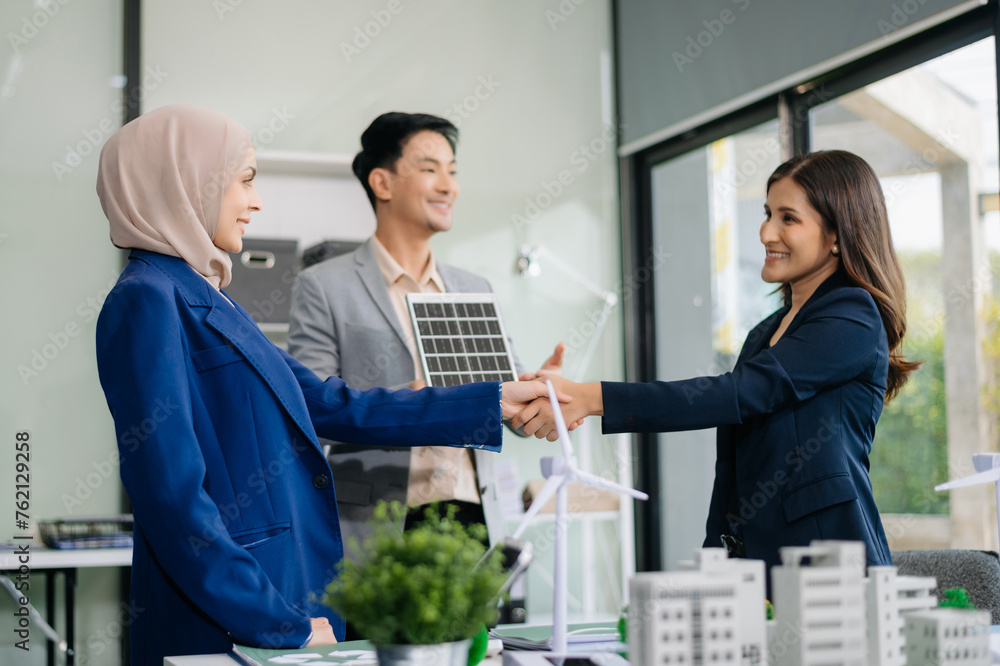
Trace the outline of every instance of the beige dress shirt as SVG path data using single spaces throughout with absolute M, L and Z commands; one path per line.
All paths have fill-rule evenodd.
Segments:
M 481 503 L 477 487 L 476 476 L 471 453 L 466 449 L 444 446 L 413 447 L 411 451 L 410 471 L 407 495 L 407 506 L 416 507 L 432 502 L 455 500 L 476 503 Z M 416 279 L 405 271 L 378 240 L 374 235 L 371 240 L 372 251 L 384 279 L 397 316 L 406 336 L 406 343 L 411 355 L 417 379 L 425 380 L 418 354 L 405 298 L 407 293 L 444 293 L 446 289 L 432 253 L 427 266 L 420 277 Z

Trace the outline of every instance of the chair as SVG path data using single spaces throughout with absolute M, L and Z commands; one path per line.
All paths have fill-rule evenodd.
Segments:
M 924 551 L 901 551 L 892 553 L 892 560 L 900 575 L 925 576 L 934 576 L 938 582 L 937 593 L 940 601 L 944 599 L 944 591 L 953 588 L 965 588 L 977 609 L 990 611 L 992 617 L 991 624 L 1000 624 L 1000 560 L 997 552 L 968 550 L 928 550 Z

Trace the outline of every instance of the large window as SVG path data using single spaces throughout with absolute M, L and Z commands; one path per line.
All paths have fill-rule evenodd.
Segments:
M 938 494 L 933 486 L 972 472 L 972 453 L 997 449 L 997 422 L 1000 411 L 1000 293 L 1000 237 L 996 57 L 992 18 L 980 13 L 916 36 L 866 58 L 804 80 L 784 92 L 629 156 L 621 162 L 630 181 L 626 207 L 630 243 L 626 257 L 635 265 L 656 248 L 670 256 L 631 310 L 633 352 L 629 366 L 634 380 L 673 379 L 729 370 L 749 329 L 780 305 L 776 293 L 758 277 L 762 260 L 758 236 L 766 179 L 776 166 L 795 153 L 842 148 L 863 156 L 879 174 L 886 197 L 894 241 L 907 281 L 908 330 L 903 352 L 924 364 L 881 416 L 870 461 L 873 486 L 892 549 L 946 547 L 997 548 L 993 492 L 986 486 Z M 639 437 L 639 482 L 658 496 L 659 512 L 639 513 L 638 533 L 655 536 L 638 544 L 640 568 L 670 567 L 701 543 L 714 457 L 714 431 Z

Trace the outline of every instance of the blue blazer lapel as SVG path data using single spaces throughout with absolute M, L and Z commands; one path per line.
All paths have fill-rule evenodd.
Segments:
M 749 335 L 737 359 L 737 363 L 754 356 L 768 345 L 782 318 L 786 315 L 789 310 L 789 306 L 783 306 L 757 325 Z
M 405 334 L 392 302 L 382 274 L 372 252 L 369 240 L 355 255 L 356 265 L 355 271 L 370 297 L 377 307 L 390 327 L 397 336 L 403 347 L 407 347 Z
M 786 333 L 794 331 L 805 320 L 810 309 L 814 307 L 822 298 L 833 290 L 840 287 L 851 286 L 842 270 L 838 270 L 819 285 L 800 310 L 787 329 Z
M 237 304 L 214 303 L 206 318 L 206 323 L 237 348 L 268 385 L 286 411 L 309 441 L 320 451 L 320 446 L 297 381 L 281 356 L 245 310 Z
M 210 308 L 205 320 L 210 327 L 221 335 L 241 353 L 266 382 L 286 411 L 309 441 L 321 452 L 320 446 L 297 381 L 282 357 L 243 308 L 218 292 L 201 276 L 182 259 L 142 250 L 133 250 L 128 258 L 143 261 L 168 276 L 178 288 L 189 306 Z
M 785 305 L 759 324 L 748 338 L 739 356 L 739 360 L 750 358 L 766 346 L 776 330 L 782 318 L 788 313 L 790 306 Z M 836 288 L 849 285 L 844 273 L 838 270 L 821 284 L 809 298 L 786 329 L 784 335 L 791 333 L 807 318 L 805 314 L 825 295 Z

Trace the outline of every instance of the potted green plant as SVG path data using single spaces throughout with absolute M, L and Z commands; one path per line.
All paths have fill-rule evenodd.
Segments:
M 500 553 L 492 553 L 487 560 L 480 562 L 485 552 L 485 526 L 464 526 L 452 518 L 452 512 L 441 518 L 436 507 L 428 508 L 424 522 L 404 533 L 401 528 L 407 510 L 402 504 L 379 502 L 373 517 L 374 532 L 360 546 L 355 541 L 348 545 L 359 555 L 354 559 L 345 558 L 339 565 L 339 575 L 327 588 L 323 601 L 348 621 L 376 647 L 379 663 L 385 666 L 400 664 L 422 664 L 466 666 L 472 637 L 495 619 L 498 592 L 504 580 Z

